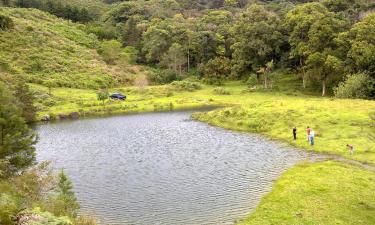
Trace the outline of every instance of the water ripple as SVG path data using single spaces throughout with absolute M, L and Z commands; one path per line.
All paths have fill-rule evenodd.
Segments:
M 105 224 L 121 225 L 128 224 L 232 224 L 255 208 L 262 196 L 271 189 L 272 183 L 285 170 L 300 161 L 311 157 L 307 153 L 288 148 L 267 140 L 259 136 L 232 132 L 190 120 L 190 112 L 171 112 L 82 120 L 42 125 L 37 128 L 41 138 L 37 146 L 37 160 L 51 160 L 55 168 L 64 168 L 75 184 L 75 189 L 83 211 L 97 214 Z

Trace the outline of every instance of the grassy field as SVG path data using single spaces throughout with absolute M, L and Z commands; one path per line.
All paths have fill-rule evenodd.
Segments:
M 255 212 L 238 224 L 241 225 L 269 225 L 273 224 L 284 225 L 296 224 L 305 225 L 326 225 L 331 224 L 354 225 L 366 225 L 375 224 L 375 173 L 361 169 L 357 167 L 335 162 L 321 162 L 323 163 L 303 164 L 299 165 L 284 173 L 274 186 L 273 191 L 264 197 Z
M 246 91 L 246 86 L 238 82 L 234 82 L 222 87 L 227 93 L 219 95 L 215 86 L 204 86 L 201 90 L 185 91 L 171 85 L 147 87 L 145 90 L 141 91 L 134 87 L 119 88 L 111 89 L 110 92 L 121 92 L 127 95 L 128 99 L 124 102 L 114 101 L 108 101 L 104 104 L 96 99 L 96 90 L 91 90 L 60 88 L 53 88 L 50 96 L 48 93 L 48 89 L 38 85 L 32 85 L 33 89 L 37 91 L 39 101 L 36 106 L 40 109 L 38 116 L 39 120 L 45 114 L 56 116 L 73 112 L 78 112 L 83 116 L 94 116 L 111 114 L 162 111 L 218 105 L 226 107 L 207 112 L 193 114 L 194 118 L 214 125 L 230 129 L 263 134 L 270 138 L 286 142 L 294 146 L 319 152 L 330 153 L 367 163 L 375 164 L 375 102 L 363 100 L 341 100 L 300 95 L 296 96 L 278 92 L 252 92 Z M 306 126 L 312 127 L 316 132 L 315 146 L 309 146 L 305 132 Z M 347 143 L 354 145 L 356 152 L 350 156 L 346 148 Z M 297 141 L 292 140 L 292 126 L 297 126 Z
M 135 87 L 128 87 L 111 89 L 110 92 L 121 92 L 127 95 L 128 99 L 124 102 L 107 100 L 104 104 L 97 100 L 96 91 L 91 90 L 60 88 L 53 88 L 50 95 L 48 89 L 39 85 L 31 85 L 38 95 L 39 118 L 46 114 L 51 115 L 68 114 L 72 112 L 79 112 L 81 116 L 95 116 L 124 113 L 136 113 L 154 111 L 161 111 L 212 106 L 224 106 L 208 112 L 199 112 L 192 115 L 195 119 L 225 128 L 247 132 L 259 133 L 271 138 L 308 150 L 338 155 L 351 159 L 375 165 L 375 102 L 363 100 L 344 100 L 316 97 L 290 91 L 264 92 L 250 92 L 245 85 L 239 82 L 231 82 L 222 87 L 207 86 L 203 85 L 200 89 L 188 91 L 176 85 L 151 86 L 141 90 Z M 247 218 L 239 224 L 312 224 L 361 224 L 366 225 L 375 224 L 375 173 L 360 167 L 338 162 L 318 162 L 301 164 L 286 172 L 275 185 L 272 190 L 262 201 L 259 207 Z M 308 144 L 305 130 L 306 126 L 312 127 L 316 133 L 316 145 L 312 147 Z M 354 155 L 349 155 L 345 146 L 348 142 L 355 147 Z M 292 126 L 298 127 L 298 138 L 296 142 L 292 139 Z

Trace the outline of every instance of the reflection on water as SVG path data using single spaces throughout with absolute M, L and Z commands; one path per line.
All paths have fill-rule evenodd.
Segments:
M 116 224 L 230 224 L 243 217 L 257 206 L 262 195 L 271 189 L 273 181 L 284 171 L 299 161 L 309 157 L 307 153 L 283 147 L 258 136 L 237 133 L 206 125 L 206 124 L 190 120 L 190 112 L 172 112 L 170 113 L 158 113 L 83 120 L 42 125 L 37 128 L 40 138 L 37 148 L 37 157 L 39 161 L 50 160 L 55 168 L 64 168 L 75 184 L 75 190 L 83 211 L 97 214 L 104 223 Z

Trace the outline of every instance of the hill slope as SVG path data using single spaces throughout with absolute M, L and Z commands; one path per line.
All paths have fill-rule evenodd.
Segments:
M 4 8 L 0 8 L 0 15 L 5 15 L 10 17 L 13 21 L 15 25 L 13 29 L 4 31 L 0 31 L 0 70 L 9 74 L 25 77 L 28 82 L 42 84 L 48 79 L 51 86 L 90 88 L 97 88 L 105 86 L 112 86 L 120 79 L 127 74 L 118 68 L 108 66 L 94 48 L 100 43 L 95 36 L 89 35 L 80 29 L 84 26 L 60 19 L 47 13 L 34 9 Z

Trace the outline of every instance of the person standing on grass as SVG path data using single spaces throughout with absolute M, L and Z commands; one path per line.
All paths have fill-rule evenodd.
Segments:
M 352 155 L 354 151 L 354 149 L 353 145 L 348 144 L 346 145 L 349 151 L 350 155 Z
M 307 139 L 310 143 L 310 135 L 311 129 L 308 125 L 306 130 L 307 132 Z
M 296 139 L 297 130 L 295 126 L 292 131 L 293 133 L 293 137 L 295 141 Z
M 314 144 L 314 138 L 315 134 L 314 130 L 311 129 L 310 132 L 309 136 L 310 138 L 310 145 L 313 146 Z

